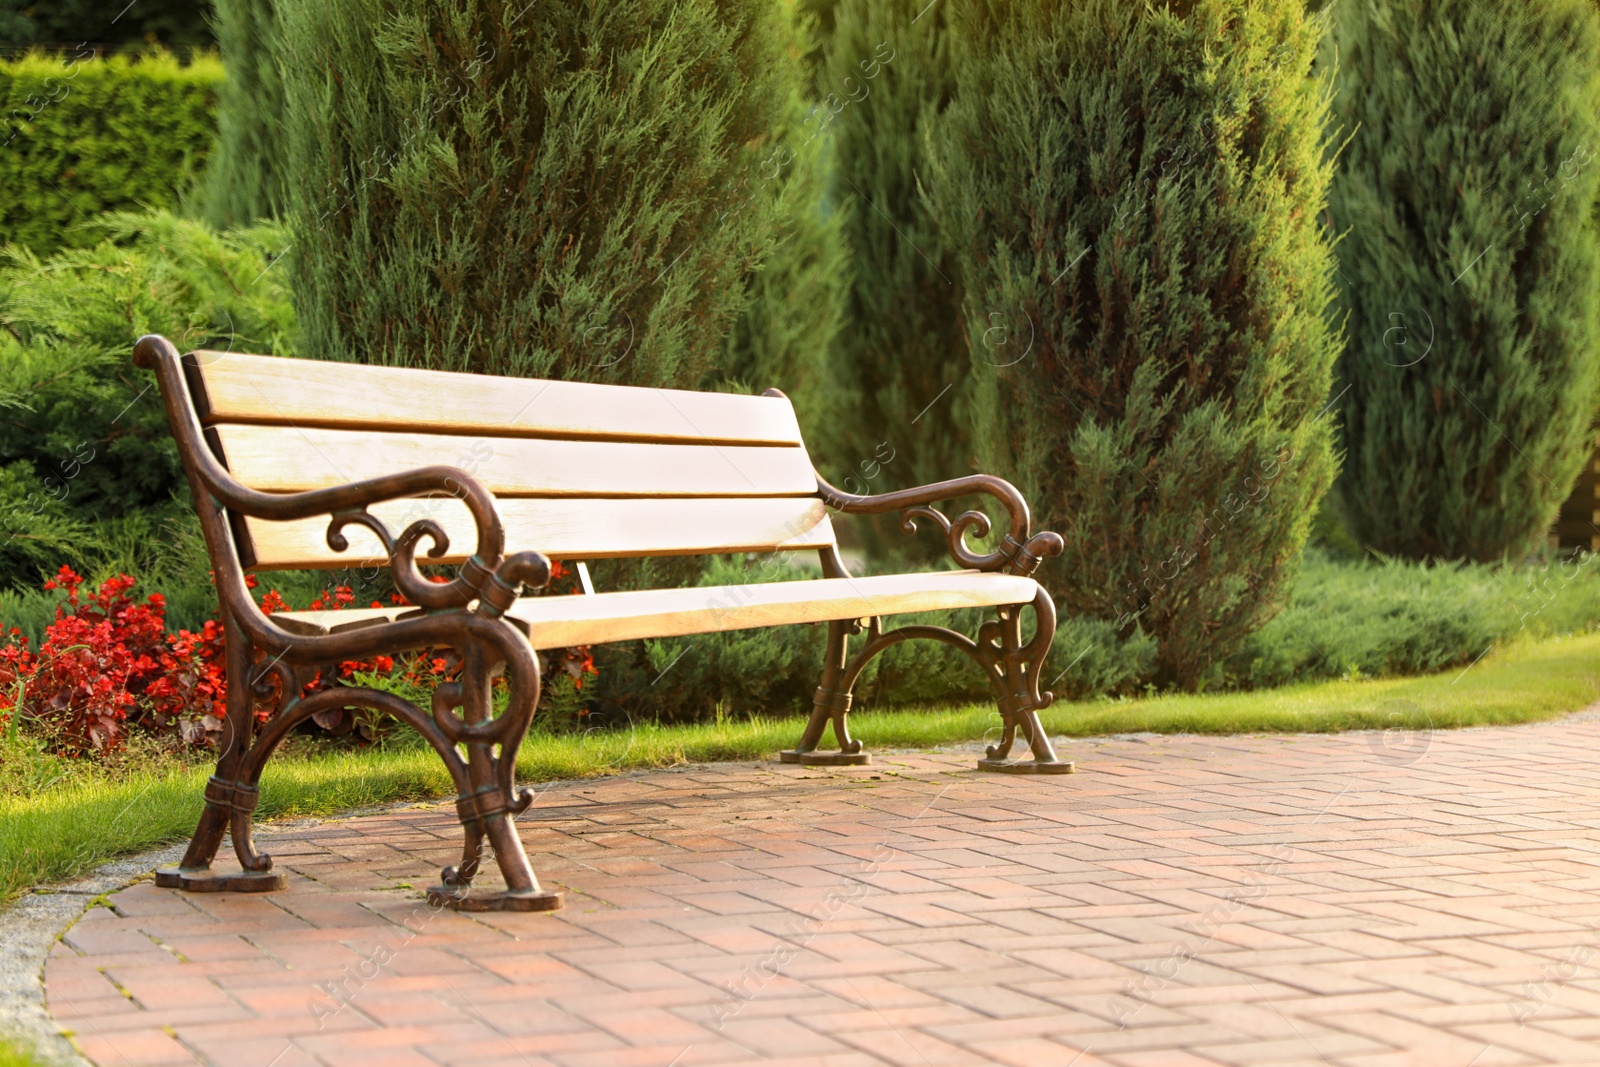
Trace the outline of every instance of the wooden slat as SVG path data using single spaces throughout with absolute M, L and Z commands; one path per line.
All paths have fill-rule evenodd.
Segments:
M 231 474 L 244 484 L 264 491 L 293 491 L 329 487 L 435 464 L 457 466 L 485 483 L 497 497 L 536 496 L 749 496 L 814 495 L 818 487 L 805 448 L 500 438 L 234 424 L 216 426 Z
M 544 649 L 802 623 L 903 614 L 921 611 L 1031 603 L 1037 588 L 1032 578 L 962 571 L 841 579 L 824 579 L 747 585 L 523 598 L 514 604 L 507 616 L 526 624 L 533 648 Z M 392 618 L 409 608 L 384 608 L 321 612 L 288 612 L 285 617 L 324 628 L 373 619 Z
M 792 405 L 784 398 L 515 378 L 252 355 L 201 351 L 192 353 L 204 382 L 207 424 L 233 422 L 503 436 L 792 445 L 802 442 Z
M 507 551 L 536 550 L 563 560 L 820 548 L 835 543 L 833 528 L 822 502 L 816 498 L 588 499 L 509 499 L 498 503 L 507 538 Z M 246 518 L 254 553 L 254 570 L 364 566 L 388 561 L 376 536 L 355 524 L 344 528 L 350 549 L 337 554 L 326 546 L 326 518 L 279 523 Z M 428 517 L 440 523 L 451 540 L 446 562 L 459 562 L 476 547 L 475 527 L 465 505 L 453 498 L 395 500 L 369 509 L 396 535 L 411 522 Z

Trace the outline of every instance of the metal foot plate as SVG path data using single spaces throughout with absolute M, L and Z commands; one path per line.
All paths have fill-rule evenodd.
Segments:
M 977 769 L 981 771 L 1014 774 L 1071 774 L 1076 772 L 1075 762 L 1071 761 L 1041 762 L 1036 760 L 1009 761 L 984 759 L 977 762 Z
M 871 764 L 871 753 L 861 752 L 851 754 L 834 751 L 826 752 L 797 752 L 793 750 L 786 750 L 779 753 L 779 762 L 812 766 L 856 766 Z
M 155 883 L 158 887 L 179 889 L 190 892 L 268 892 L 287 888 L 287 875 L 280 871 L 266 871 L 216 872 L 209 869 L 189 870 L 174 867 L 161 869 L 156 872 Z
M 559 891 L 541 891 L 536 893 L 520 894 L 505 892 L 476 895 L 467 895 L 464 890 L 443 886 L 430 887 L 427 893 L 427 900 L 430 906 L 447 908 L 458 911 L 473 912 L 507 911 L 536 912 L 560 910 L 564 903 L 563 894 Z

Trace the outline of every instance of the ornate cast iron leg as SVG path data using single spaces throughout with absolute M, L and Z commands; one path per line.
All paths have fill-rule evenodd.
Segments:
M 815 692 L 813 711 L 801 740 L 794 749 L 780 752 L 780 762 L 810 765 L 865 765 L 871 762 L 870 754 L 862 750 L 861 741 L 850 737 L 847 718 L 852 701 L 851 692 L 857 671 L 847 671 L 848 638 L 852 631 L 859 632 L 859 624 L 853 620 L 831 621 L 822 680 Z M 827 752 L 815 751 L 829 722 L 840 750 Z
M 227 693 L 227 706 L 218 764 L 205 789 L 205 808 L 180 866 L 157 871 L 155 881 L 158 886 L 198 892 L 257 892 L 281 889 L 287 884 L 284 873 L 271 871 L 271 858 L 256 853 L 251 836 L 251 820 L 260 794 L 253 777 L 243 774 L 254 731 L 253 651 L 241 628 L 225 617 Z M 243 870 L 236 874 L 217 874 L 210 868 L 225 831 L 231 833 Z
M 1075 763 L 1059 760 L 1036 714 L 1052 702 L 1053 694 L 1039 691 L 1041 670 L 1054 636 L 1056 617 L 1053 602 L 1041 588 L 1032 604 L 1038 621 L 1035 636 L 1025 646 L 1021 640 L 1021 605 L 998 609 L 999 620 L 983 624 L 975 653 L 993 682 L 1004 727 L 1001 743 L 987 748 L 987 758 L 978 761 L 978 770 L 1011 773 L 1073 774 Z M 1020 731 L 1034 755 L 1031 761 L 1008 762 L 1007 757 Z
M 487 736 L 480 740 L 468 740 L 466 768 L 471 790 L 457 797 L 457 809 L 464 831 L 463 861 L 459 867 L 444 868 L 441 885 L 428 889 L 429 904 L 465 911 L 546 911 L 559 909 L 563 903 L 562 893 L 541 888 L 516 831 L 513 817 L 531 803 L 531 794 L 512 795 L 511 787 L 518 744 Z M 495 664 L 481 647 L 469 646 L 463 658 L 462 683 L 440 687 L 435 697 L 435 719 L 442 707 L 463 706 L 465 722 L 470 727 L 492 722 L 491 671 Z M 472 896 L 467 891 L 479 865 L 486 836 L 506 885 L 504 892 Z M 515 725 L 518 742 L 539 696 L 536 660 L 531 693 L 513 690 L 513 704 L 501 721 L 508 726 Z

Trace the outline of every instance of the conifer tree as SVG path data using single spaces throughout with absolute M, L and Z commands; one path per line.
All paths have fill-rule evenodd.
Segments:
M 1191 687 L 1277 609 L 1308 532 L 1310 516 L 1336 470 L 1325 406 L 1339 337 L 1328 316 L 1333 258 L 1320 222 L 1331 164 L 1324 131 L 1328 89 L 1307 75 L 1322 31 L 1297 0 L 1073 0 L 970 0 L 951 29 L 957 97 L 932 130 L 929 189 L 939 220 L 957 246 L 971 350 L 975 440 L 983 467 L 1019 481 L 1045 527 L 1065 534 L 1066 553 L 1043 575 L 1066 614 L 1110 620 L 1129 638 L 1140 629 L 1157 638 L 1157 681 Z
M 838 391 L 830 371 L 831 352 L 843 322 L 849 272 L 843 225 L 847 216 L 830 192 L 834 169 L 826 140 L 807 136 L 804 119 L 812 107 L 811 73 L 804 58 L 815 49 L 817 16 L 798 10 L 789 28 L 791 47 L 785 50 L 789 95 L 773 132 L 775 187 L 774 243 L 769 255 L 746 277 L 747 304 L 727 337 L 721 363 L 709 384 L 745 393 L 780 387 L 794 402 L 810 452 L 821 462 L 839 453 L 842 432 Z
M 278 67 L 278 32 L 274 11 L 276 0 L 216 0 L 214 28 L 225 61 L 226 77 L 219 92 L 217 145 L 209 162 L 205 180 L 204 207 L 208 221 L 217 228 L 246 225 L 258 219 L 280 215 L 285 208 L 283 94 Z
M 851 414 L 841 454 L 845 464 L 831 476 L 857 493 L 926 484 L 973 471 L 965 408 L 969 361 L 962 331 L 957 269 L 917 187 L 926 170 L 925 125 L 947 102 L 952 88 L 946 4 L 928 9 L 925 0 L 840 0 L 819 90 L 822 106 L 809 123 L 834 141 L 838 163 L 837 194 L 851 208 L 846 230 L 853 274 L 846 325 L 837 341 L 835 375 Z M 910 543 L 893 518 L 875 525 L 868 547 L 888 551 L 936 547 L 930 538 Z
M 781 171 L 771 133 L 787 100 L 784 12 L 776 0 L 619 0 L 603 4 L 503 3 L 499 0 L 283 0 L 278 6 L 292 169 L 293 272 L 304 351 L 331 357 L 502 374 L 694 386 L 706 379 L 746 298 L 744 280 L 770 251 Z
M 1413 558 L 1496 560 L 1537 548 L 1590 452 L 1600 345 L 1595 312 L 1600 273 L 1595 214 L 1600 178 L 1600 18 L 1589 0 L 1377 0 L 1336 6 L 1337 114 L 1353 135 L 1330 195 L 1330 213 L 1341 234 L 1338 258 L 1350 340 L 1339 371 L 1346 460 L 1337 496 L 1354 537 L 1378 551 Z
M 802 20 L 812 25 L 814 32 L 805 49 L 804 56 L 807 75 L 815 79 L 825 62 L 827 45 L 834 32 L 835 13 L 839 0 L 797 0 L 797 13 Z

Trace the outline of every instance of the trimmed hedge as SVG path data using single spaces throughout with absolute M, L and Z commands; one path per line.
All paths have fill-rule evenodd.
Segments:
M 84 247 L 99 242 L 101 234 L 77 226 L 104 211 L 175 207 L 208 153 L 215 134 L 215 104 L 224 69 L 219 59 L 204 56 L 185 66 L 165 52 L 95 60 L 82 53 L 60 58 L 34 54 L 0 65 L 0 240 L 19 243 L 43 255 L 63 246 Z

